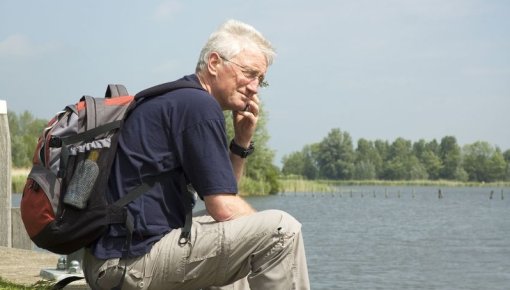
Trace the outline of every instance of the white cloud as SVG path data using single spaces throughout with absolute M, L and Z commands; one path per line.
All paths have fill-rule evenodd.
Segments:
M 164 21 L 170 19 L 173 15 L 177 13 L 181 10 L 181 6 L 179 2 L 174 0 L 169 0 L 162 2 L 156 9 L 154 16 L 156 20 L 160 21 Z
M 47 53 L 56 50 L 58 46 L 56 44 L 50 43 L 39 44 L 35 43 L 25 36 L 23 35 L 18 34 L 9 36 L 0 42 L 0 58 L 11 58 L 15 57 L 20 58 L 32 57 Z

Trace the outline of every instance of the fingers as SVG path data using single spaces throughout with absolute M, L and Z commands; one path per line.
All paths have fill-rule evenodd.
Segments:
M 258 118 L 259 114 L 259 107 L 256 105 L 249 104 L 241 111 L 234 111 L 234 117 L 245 117 L 251 119 L 253 119 L 255 122 Z
M 246 122 L 252 123 L 256 123 L 258 119 L 257 113 L 252 112 L 253 109 L 251 107 L 247 109 L 249 110 L 243 111 L 234 111 L 234 122 L 237 123 L 248 123 Z
M 250 112 L 256 117 L 258 117 L 259 113 L 259 100 L 257 95 L 255 94 L 249 99 L 243 111 L 246 112 Z
M 256 128 L 260 111 L 259 110 L 259 99 L 256 94 L 250 96 L 245 99 L 245 106 L 241 110 L 233 111 L 233 121 L 235 138 L 240 142 L 244 144 L 249 142 L 252 138 Z
M 257 104 L 261 103 L 260 102 L 259 97 L 258 99 L 258 94 L 253 94 L 250 99 Z
M 252 138 L 256 128 L 258 120 L 259 112 L 258 100 L 254 101 L 250 99 L 249 101 L 243 109 L 238 111 L 233 111 L 233 121 L 235 138 L 241 143 L 248 143 Z
M 233 110 L 233 115 L 236 119 L 237 116 L 237 118 L 242 116 L 243 117 L 253 118 L 257 119 L 260 113 L 258 104 L 254 102 L 250 101 L 249 101 L 242 110 L 234 111 Z

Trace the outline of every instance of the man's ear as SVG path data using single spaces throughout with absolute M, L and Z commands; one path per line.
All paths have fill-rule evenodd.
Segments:
M 212 52 L 209 56 L 208 60 L 208 64 L 207 67 L 210 74 L 216 76 L 218 73 L 218 68 L 220 64 L 221 66 L 222 60 L 220 56 L 217 52 Z

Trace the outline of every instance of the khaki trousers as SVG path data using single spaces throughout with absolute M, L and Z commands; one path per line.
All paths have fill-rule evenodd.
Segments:
M 99 260 L 86 250 L 84 260 L 84 270 L 87 281 L 92 289 L 110 289 L 116 286 L 122 278 L 123 268 L 127 268 L 122 289 L 177 289 L 181 290 L 214 289 L 230 290 L 247 289 L 310 289 L 308 273 L 300 223 L 287 213 L 277 210 L 266 210 L 248 216 L 225 222 L 217 222 L 207 215 L 193 218 L 191 242 L 183 246 L 177 245 L 181 230 L 173 230 L 154 245 L 150 252 L 143 256 L 124 260 L 115 259 Z

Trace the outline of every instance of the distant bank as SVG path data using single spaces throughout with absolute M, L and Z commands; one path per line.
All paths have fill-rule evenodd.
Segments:
M 448 187 L 510 187 L 510 182 L 494 182 L 490 183 L 476 182 L 467 182 L 447 180 L 361 180 L 309 180 L 298 178 L 283 178 L 279 180 L 280 186 L 280 192 L 284 193 L 289 192 L 331 192 L 335 191 L 337 187 L 342 186 L 425 186 Z M 21 193 L 25 184 L 26 178 L 30 170 L 25 168 L 12 169 L 12 193 Z M 247 195 L 251 194 L 243 194 Z

